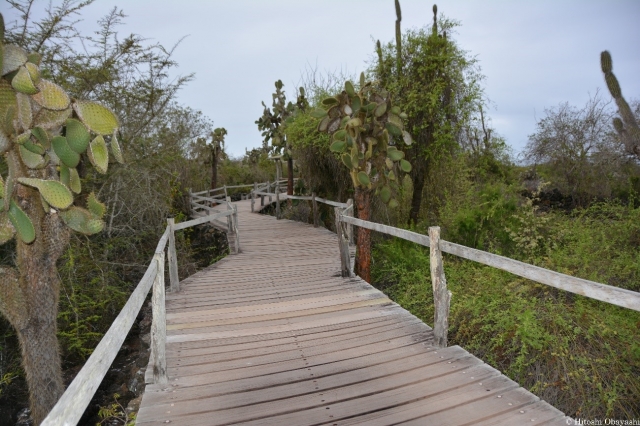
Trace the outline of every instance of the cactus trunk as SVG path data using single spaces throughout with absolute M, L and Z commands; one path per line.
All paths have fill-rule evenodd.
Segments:
M 16 268 L 0 268 L 0 310 L 16 330 L 20 343 L 22 354 L 22 362 L 29 388 L 31 413 L 36 425 L 40 423 L 55 404 L 64 391 L 59 350 L 57 339 L 57 320 L 60 283 L 56 267 L 56 263 L 69 242 L 70 229 L 64 225 L 58 214 L 46 214 L 42 207 L 40 196 L 37 190 L 24 185 L 20 185 L 15 188 L 14 200 L 24 211 L 35 225 L 36 239 L 28 244 L 19 239 L 16 240 Z M 7 160 L 11 176 L 24 176 L 26 171 L 22 166 L 15 151 L 7 152 Z
M 216 150 L 217 149 L 212 149 L 211 156 L 212 156 L 211 161 L 211 188 L 212 190 L 216 188 L 217 186 L 217 170 L 218 156 Z
M 371 283 L 371 274 L 370 270 L 371 264 L 371 231 L 360 227 L 357 231 L 357 248 L 355 266 L 356 274 L 366 281 Z M 355 194 L 355 199 L 357 210 L 357 215 L 359 219 L 369 221 L 371 216 L 371 191 L 360 187 L 356 187 Z
M 288 169 L 288 173 L 287 194 L 289 195 L 293 195 L 293 188 L 294 184 L 293 177 L 293 160 L 290 156 L 287 161 Z

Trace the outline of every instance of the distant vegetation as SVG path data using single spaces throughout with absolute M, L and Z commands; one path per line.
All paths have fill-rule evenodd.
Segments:
M 58 326 L 62 366 L 69 369 L 82 363 L 100 340 L 144 272 L 169 215 L 183 221 L 189 213 L 188 192 L 224 185 L 274 180 L 276 166 L 271 156 L 286 160 L 299 181 L 294 190 L 345 202 L 366 190 L 372 220 L 425 233 L 429 225 L 440 225 L 444 239 L 606 284 L 640 291 L 640 141 L 639 136 L 640 102 L 623 98 L 610 55 L 594 56 L 593 68 L 600 66 L 610 94 L 597 93 L 584 105 L 549 105 L 521 157 L 515 159 L 507 142 L 491 124 L 479 69 L 473 57 L 451 35 L 457 23 L 434 11 L 433 21 L 423 28 L 401 31 L 401 6 L 396 0 L 396 39 L 372 47 L 376 59 L 366 67 L 362 82 L 351 76 L 306 72 L 295 104 L 285 104 L 284 86 L 276 84 L 274 103 L 258 121 L 266 143 L 236 159 L 224 153 L 225 130 L 199 112 L 176 102 L 178 91 L 192 80 L 192 74 L 169 80 L 168 72 L 176 66 L 171 50 L 148 42 L 140 35 L 116 36 L 124 13 L 115 8 L 100 21 L 97 35 L 87 36 L 76 33 L 73 22 L 84 3 L 67 2 L 50 10 L 41 22 L 30 18 L 31 1 L 12 3 L 24 21 L 6 23 L 5 43 L 41 53 L 40 73 L 75 98 L 99 102 L 120 118 L 117 136 L 126 164 L 111 161 L 103 174 L 96 173 L 87 155 L 81 154 L 77 168 L 83 194 L 95 193 L 104 204 L 104 230 L 92 236 L 73 233 L 57 264 L 60 286 Z M 569 415 L 584 418 L 640 418 L 640 314 L 533 283 L 487 267 L 445 256 L 445 269 L 452 296 L 449 339 L 483 359 Z M 372 233 L 371 282 L 430 325 L 433 317 L 428 251 L 409 243 Z M 16 333 L 6 320 L 0 317 L 0 400 L 17 399 L 24 379 Z M 196 271 L 198 254 L 191 243 L 192 233 L 177 236 L 181 278 Z M 0 269 L 16 266 L 16 239 L 0 246 Z M 293 202 L 284 215 L 306 219 Z M 0 176 L 7 180 L 9 162 L 0 157 Z M 369 101 L 376 101 L 371 113 L 359 110 Z M 331 227 L 331 211 L 326 210 L 322 218 Z M 78 196 L 77 204 L 86 206 L 86 197 Z

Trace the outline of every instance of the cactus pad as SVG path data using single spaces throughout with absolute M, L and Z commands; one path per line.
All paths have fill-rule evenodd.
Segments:
M 30 219 L 22 209 L 11 199 L 8 215 L 10 221 L 15 229 L 18 236 L 24 243 L 29 244 L 35 240 L 35 229 Z
M 67 142 L 70 148 L 76 152 L 80 154 L 86 151 L 90 141 L 90 134 L 86 127 L 79 121 L 75 119 L 71 118 L 66 120 L 65 125 Z
M 66 92 L 59 86 L 54 83 L 43 79 L 38 84 L 39 93 L 33 96 L 33 99 L 44 108 L 51 110 L 58 111 L 66 110 L 70 104 L 70 99 Z
M 385 204 L 388 203 L 391 197 L 391 190 L 389 186 L 386 185 L 382 187 L 380 191 L 380 197 L 381 199 Z
M 65 185 L 65 186 L 70 187 L 70 168 L 69 168 L 63 164 L 61 164 L 59 174 L 60 182 Z
M 4 45 L 2 68 L 2 76 L 3 76 L 17 70 L 27 62 L 28 57 L 25 51 L 19 47 L 15 45 Z
M 37 66 L 30 62 L 28 62 L 24 64 L 24 66 L 27 70 L 28 71 L 32 81 L 37 86 L 40 81 L 40 74 Z
M 106 206 L 96 198 L 94 192 L 91 192 L 87 200 L 87 206 L 89 211 L 97 218 L 102 218 L 106 211 Z
M 385 102 L 378 104 L 374 111 L 375 118 L 376 117 L 380 117 L 385 114 L 386 110 L 387 110 L 387 106 L 386 102 Z
M 23 144 L 24 148 L 25 148 L 34 153 L 40 155 L 44 155 L 45 151 L 45 150 L 40 144 L 32 142 L 30 139 Z
M 362 186 L 368 187 L 370 185 L 370 181 L 369 177 L 365 172 L 361 171 L 357 173 L 357 177 L 358 181 Z
M 111 151 L 116 161 L 123 165 L 124 161 L 124 160 L 120 144 L 119 144 L 116 133 L 115 131 L 111 138 L 110 145 Z
M 340 152 L 338 153 L 344 152 L 344 151 L 346 147 L 346 141 L 340 140 L 335 140 L 330 147 L 331 152 Z
M 400 167 L 403 172 L 408 173 L 411 171 L 412 167 L 410 163 L 406 160 L 405 159 L 401 159 L 399 165 L 400 163 Z
M 70 168 L 69 171 L 69 186 L 72 191 L 78 195 L 81 191 L 81 183 L 79 175 L 76 168 Z
M 46 130 L 51 130 L 56 129 L 63 125 L 66 119 L 70 118 L 72 111 L 70 107 L 64 110 L 50 110 L 43 107 L 37 114 L 34 119 L 33 125 L 42 128 Z
M 92 131 L 100 135 L 110 135 L 119 127 L 117 119 L 114 113 L 109 109 L 97 103 L 88 101 L 78 101 L 73 104 L 73 107 L 81 121 Z
M 19 149 L 20 156 L 23 162 L 28 168 L 33 169 L 40 169 L 45 166 L 46 162 L 42 155 L 37 154 L 29 150 L 20 144 Z
M 33 52 L 27 55 L 27 59 L 28 63 L 35 64 L 33 65 L 39 66 L 41 61 L 42 57 L 39 53 L 35 52 Z
M 398 150 L 394 147 L 392 146 L 388 148 L 387 154 L 388 158 L 395 162 L 400 160 L 404 158 L 404 152 Z
M 73 203 L 73 196 L 68 188 L 58 181 L 29 178 L 18 178 L 17 181 L 24 185 L 30 186 L 36 188 L 47 203 L 53 207 L 59 209 L 66 209 Z
M 104 227 L 104 222 L 95 218 L 88 210 L 75 206 L 73 206 L 67 210 L 60 212 L 60 215 L 64 222 L 72 229 L 78 232 L 88 235 L 94 234 L 100 232 Z
M 402 134 L 404 143 L 408 146 L 410 146 L 411 145 L 413 141 L 411 136 L 407 131 L 403 131 Z
M 32 113 L 30 100 L 28 95 L 21 93 L 16 93 L 17 109 L 19 122 L 22 129 L 29 129 L 31 126 L 33 118 Z
M 88 157 L 91 162 L 98 172 L 102 174 L 106 173 L 108 167 L 108 163 L 109 159 L 106 144 L 102 135 L 98 135 L 90 144 L 89 148 L 87 151 Z
M 45 130 L 39 127 L 35 127 L 31 129 L 32 136 L 33 135 L 40 145 L 42 145 L 45 149 L 49 149 L 51 144 L 50 143 L 49 136 Z
M 38 89 L 35 85 L 26 67 L 21 66 L 16 74 L 11 81 L 11 85 L 17 92 L 22 93 L 29 95 L 33 95 L 38 93 Z
M 51 142 L 52 146 L 55 153 L 62 163 L 68 167 L 73 168 L 77 166 L 80 160 L 80 155 L 76 152 L 70 148 L 66 137 L 60 136 L 55 136 Z

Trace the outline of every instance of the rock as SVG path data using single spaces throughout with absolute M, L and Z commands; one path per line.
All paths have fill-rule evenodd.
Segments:
M 130 401 L 125 410 L 127 415 L 131 415 L 133 413 L 137 413 L 139 410 L 142 399 L 142 395 L 140 395 Z

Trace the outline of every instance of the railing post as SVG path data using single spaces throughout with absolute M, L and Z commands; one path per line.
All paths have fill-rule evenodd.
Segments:
M 251 200 L 251 212 L 254 213 L 255 197 L 256 197 L 257 187 L 257 182 L 254 181 L 254 185 Z
M 279 220 L 281 219 L 280 212 L 280 199 L 279 195 L 280 189 L 280 184 L 278 180 L 276 183 L 275 189 L 276 199 L 276 219 Z
M 235 242 L 236 254 L 240 253 L 240 245 L 238 227 L 238 216 L 237 205 L 233 205 L 233 225 L 235 236 Z
M 165 287 L 164 276 L 164 251 L 154 254 L 154 260 L 157 264 L 157 270 L 155 279 L 153 284 L 152 303 L 151 347 L 151 359 L 153 359 L 153 379 L 155 384 L 166 384 L 168 380 L 166 372 L 166 355 L 165 351 L 166 337 Z
M 353 199 L 348 199 L 347 202 L 347 207 L 345 215 L 347 216 L 354 217 L 355 212 L 354 211 L 353 203 Z M 347 224 L 347 237 L 349 244 L 354 244 L 353 228 L 353 224 Z M 348 208 L 351 207 L 350 209 Z
M 231 216 L 227 216 L 227 227 L 228 233 L 232 233 L 233 228 L 232 223 L 232 218 Z M 232 210 L 232 208 L 230 202 L 230 197 L 226 197 L 227 210 Z
M 340 258 L 341 262 L 341 277 L 351 277 L 350 266 L 349 250 L 348 241 L 345 237 L 344 234 L 343 224 L 341 220 L 341 208 L 335 206 L 334 210 L 335 214 L 336 232 L 338 238 Z
M 225 199 L 228 198 L 227 189 L 226 183 L 223 187 L 224 189 Z
M 170 229 L 169 235 L 168 258 L 169 267 L 170 283 L 170 288 L 172 293 L 178 292 L 180 290 L 179 283 L 178 267 L 176 250 L 175 245 L 175 236 L 174 231 L 175 223 L 174 218 L 168 218 L 167 223 Z
M 312 200 L 313 218 L 314 226 L 316 229 L 319 225 L 318 210 L 315 192 L 312 192 Z
M 428 231 L 430 240 L 430 267 L 432 283 L 434 303 L 434 342 L 437 347 L 443 348 L 447 346 L 448 319 L 450 304 L 452 293 L 448 291 L 443 267 L 442 254 L 439 246 L 440 240 L 440 227 L 429 227 Z

